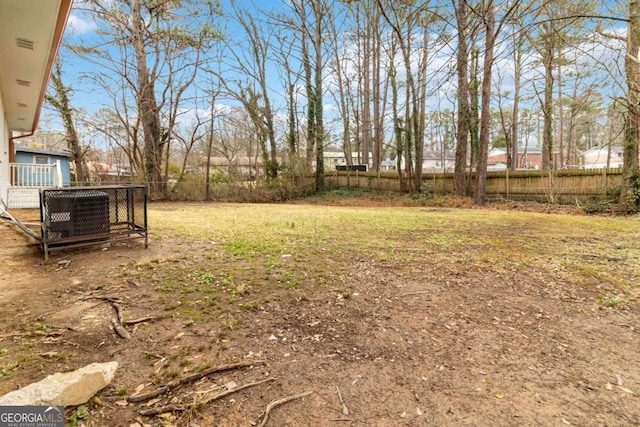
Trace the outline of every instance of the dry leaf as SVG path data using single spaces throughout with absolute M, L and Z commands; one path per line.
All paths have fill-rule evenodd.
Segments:
M 56 351 L 48 351 L 50 352 L 45 352 L 40 354 L 41 357 L 46 358 L 51 358 L 56 357 L 59 353 Z
M 635 394 L 629 389 L 624 387 L 618 386 L 618 388 L 625 392 L 629 394 Z
M 161 398 L 156 398 L 148 401 L 145 405 L 146 406 L 151 406 L 160 401 L 161 401 Z
M 173 419 L 174 417 L 174 415 L 170 412 L 167 412 L 159 414 L 156 416 L 163 419 Z
M 135 391 L 134 391 L 133 395 L 137 395 L 138 394 L 145 388 L 145 384 L 143 383 L 136 387 Z
M 114 402 L 114 403 L 119 406 L 123 406 L 123 407 L 128 405 L 128 404 L 127 400 L 121 400 Z

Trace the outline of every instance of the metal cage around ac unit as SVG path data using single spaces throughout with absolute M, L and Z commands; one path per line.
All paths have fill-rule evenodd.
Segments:
M 145 247 L 148 247 L 147 214 L 147 194 L 145 186 L 103 186 L 99 187 L 81 187 L 46 189 L 40 190 L 40 207 L 42 247 L 47 260 L 49 253 L 53 250 L 108 242 L 116 240 L 134 238 L 145 238 Z

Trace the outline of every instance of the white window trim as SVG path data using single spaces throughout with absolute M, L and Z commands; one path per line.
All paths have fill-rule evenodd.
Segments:
M 33 163 L 35 164 L 44 165 L 48 165 L 49 163 L 49 157 L 45 155 L 35 155 L 34 153 L 33 158 Z M 44 163 L 38 162 L 38 159 L 46 159 L 46 162 Z

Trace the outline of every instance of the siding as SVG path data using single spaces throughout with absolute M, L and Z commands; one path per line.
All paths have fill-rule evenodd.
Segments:
M 62 177 L 62 186 L 70 186 L 70 159 L 66 156 L 56 156 L 49 154 L 39 154 L 28 152 L 22 152 L 16 149 L 15 158 L 15 163 L 27 164 L 31 164 L 35 163 L 35 157 L 46 157 L 48 161 L 48 164 L 55 164 L 58 159 L 60 161 L 60 165 Z
M 0 91 L 0 197 L 5 203 L 7 202 L 9 183 L 9 176 L 10 172 L 9 167 L 9 131 L 5 116 L 2 93 Z

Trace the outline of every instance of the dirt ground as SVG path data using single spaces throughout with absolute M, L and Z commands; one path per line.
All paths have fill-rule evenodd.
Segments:
M 324 261 L 326 281 L 288 290 L 282 287 L 253 289 L 249 300 L 236 288 L 224 296 L 203 292 L 158 292 L 158 278 L 168 278 L 172 271 L 191 272 L 200 284 L 215 282 L 218 289 L 225 290 L 224 269 L 245 270 L 246 276 L 264 273 L 208 256 L 211 243 L 152 236 L 148 250 L 139 240 L 54 254 L 47 263 L 33 242 L 7 223 L 0 223 L 0 310 L 3 321 L 0 331 L 0 395 L 38 380 L 49 374 L 75 369 L 90 363 L 116 360 L 120 364 L 113 383 L 87 405 L 88 414 L 77 422 L 88 426 L 260 426 L 260 416 L 270 402 L 307 392 L 311 393 L 274 407 L 266 424 L 272 426 L 640 426 L 640 313 L 637 297 L 620 304 L 602 304 L 602 296 L 615 285 L 604 283 L 588 285 L 563 280 L 561 267 L 551 265 L 545 272 L 527 265 L 502 272 L 456 264 L 439 267 L 424 262 L 428 255 L 410 254 L 416 261 L 408 264 L 405 252 L 420 251 L 419 242 L 408 242 L 401 257 L 341 259 L 338 253 Z M 245 361 L 249 366 L 231 369 L 179 386 L 157 397 L 139 403 L 126 401 L 128 396 L 150 392 L 161 386 L 207 369 Z M 119 302 L 128 320 L 154 318 L 127 326 L 131 339 L 118 338 L 111 326 L 115 308 L 103 297 Z M 176 404 L 179 410 L 152 416 L 139 415 L 141 410 Z M 217 393 L 262 380 L 268 381 L 212 401 Z M 221 273 L 213 277 L 201 274 L 203 265 L 214 265 Z M 22 210 L 18 216 L 29 221 L 34 213 Z M 67 408 L 67 416 L 79 415 L 76 408 Z

